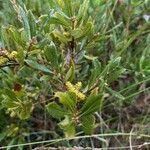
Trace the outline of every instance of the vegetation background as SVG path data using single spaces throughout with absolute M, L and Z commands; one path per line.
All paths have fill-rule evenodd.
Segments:
M 46 147 L 62 147 L 72 148 L 76 146 L 84 149 L 86 147 L 108 149 L 150 149 L 150 48 L 150 0 L 144 0 L 61 0 L 0 0 L 0 149 L 30 149 Z

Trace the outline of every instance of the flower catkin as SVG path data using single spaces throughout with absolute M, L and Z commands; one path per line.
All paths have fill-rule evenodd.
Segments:
M 18 53 L 15 51 L 10 52 L 12 53 L 6 52 L 4 56 L 0 56 L 0 65 L 2 65 L 6 63 L 10 60 L 14 60 L 17 56 Z
M 17 56 L 17 52 L 16 51 L 12 51 L 9 55 L 8 53 L 8 57 L 10 60 L 14 60 Z
M 69 92 L 71 92 L 75 94 L 80 100 L 84 100 L 85 99 L 85 95 L 81 92 L 79 91 L 82 85 L 82 84 L 83 83 L 79 82 L 75 85 L 71 84 L 70 82 L 66 82 L 66 86 Z
M 0 65 L 1 65 L 5 64 L 8 60 L 8 59 L 2 56 L 0 56 Z

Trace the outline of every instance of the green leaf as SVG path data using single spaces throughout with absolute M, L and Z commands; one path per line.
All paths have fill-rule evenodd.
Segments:
M 86 16 L 89 4 L 89 0 L 84 0 L 81 6 L 80 7 L 79 11 L 78 12 L 77 19 L 80 24 L 81 20 L 85 21 L 83 20 L 85 20 L 85 16 Z
M 26 56 L 26 54 L 24 53 L 26 53 L 24 49 L 22 47 L 16 52 L 18 52 L 17 56 L 18 55 L 17 61 L 18 59 L 20 66 L 23 66 L 24 64 L 24 60 Z
M 60 4 L 58 4 L 58 1 L 54 0 L 48 0 L 49 3 L 51 7 L 55 8 L 56 10 L 60 9 L 61 5 L 60 7 Z M 63 2 L 61 1 L 60 1 L 61 3 Z
M 49 46 L 48 44 L 45 48 L 44 53 L 46 58 L 51 64 L 53 66 L 57 69 L 58 67 L 58 52 L 54 43 L 52 41 Z
M 81 115 L 82 116 L 86 116 L 92 114 L 100 109 L 101 105 L 102 95 L 98 94 L 100 95 L 91 95 L 84 101 L 86 101 L 84 105 L 83 106 L 80 111 Z
M 51 21 L 50 23 L 50 19 L 53 15 L 54 11 L 54 9 L 50 9 L 49 14 L 48 15 L 44 14 L 39 17 L 39 22 L 41 27 L 40 28 L 40 29 L 37 34 L 42 34 L 40 33 L 44 30 L 47 30 L 44 32 L 49 32 Z
M 115 58 L 114 58 L 111 60 L 109 66 L 110 64 L 110 68 L 114 68 L 113 69 L 120 65 L 121 59 L 121 57 L 117 57 Z
M 70 124 L 64 128 L 65 137 L 67 138 L 71 138 L 75 137 L 75 126 L 72 122 L 72 124 Z
M 46 106 L 48 111 L 48 112 L 52 117 L 60 119 L 58 118 L 64 118 L 66 114 L 67 115 L 68 114 L 66 110 L 63 109 L 65 108 L 62 108 L 57 104 L 53 102 L 50 103 Z
M 7 137 L 14 137 L 12 138 L 16 137 L 17 133 L 18 135 L 19 127 L 16 125 L 18 124 L 10 123 L 7 127 L 5 132 L 7 133 Z
M 87 22 L 85 26 L 83 27 L 81 27 L 71 31 L 71 35 L 76 39 L 80 39 L 79 40 L 85 37 L 92 31 L 93 27 L 93 23 L 91 22 Z
M 75 65 L 73 61 L 71 61 L 71 65 L 70 68 L 67 73 L 65 79 L 65 81 L 71 81 L 69 82 L 73 81 L 75 74 Z
M 45 65 L 39 64 L 35 61 L 31 60 L 25 60 L 25 61 L 30 67 L 43 72 L 45 73 L 52 74 L 52 70 L 51 72 Z
M 23 26 L 25 30 L 25 35 L 26 35 L 26 41 L 30 41 L 31 40 L 30 25 L 29 25 L 29 20 L 28 19 L 27 13 L 26 13 L 25 8 L 22 8 L 21 6 L 19 6 L 19 14 L 21 16 L 22 19 Z M 25 6 L 24 6 L 25 7 Z
M 20 119 L 24 120 L 30 118 L 31 113 L 33 109 L 33 106 L 31 101 L 27 101 L 23 103 L 21 103 L 23 104 L 19 106 L 21 106 L 19 109 L 18 115 Z
M 66 117 L 65 115 L 65 119 L 59 123 L 59 125 L 61 128 L 65 128 L 67 126 L 71 123 L 71 119 L 70 116 L 67 115 Z
M 57 92 L 56 91 L 55 96 L 59 98 L 60 102 L 65 106 L 71 111 L 74 112 L 75 108 L 75 101 L 70 97 L 68 93 L 64 92 Z
M 101 72 L 101 64 L 98 59 L 94 59 L 93 62 L 94 70 L 97 77 Z
M 1 31 L 1 36 L 3 44 L 3 45 L 8 47 L 8 49 L 10 49 L 10 45 L 9 38 L 7 31 L 8 29 L 6 27 L 2 26 Z
M 8 112 L 9 112 L 11 117 L 17 116 L 18 117 L 22 120 L 27 119 L 29 118 L 33 109 L 33 107 L 32 102 L 28 100 L 26 101 L 21 101 L 18 99 L 14 100 L 13 101 L 11 97 L 7 98 L 6 98 L 2 101 L 2 105 L 7 108 Z
M 57 13 L 54 14 L 50 19 L 50 23 L 52 24 L 61 25 L 68 29 L 72 28 L 71 27 L 71 24 L 69 19 L 64 17 L 64 16 L 57 12 Z
M 0 142 L 6 137 L 7 133 L 6 132 L 2 132 L 1 134 L 0 132 Z
M 36 21 L 35 17 L 30 9 L 28 12 L 29 25 L 30 27 L 31 37 L 32 37 L 36 35 Z
M 82 127 L 85 134 L 92 134 L 94 128 L 95 122 L 95 117 L 92 115 L 89 115 L 81 117 L 80 121 L 81 120 Z
M 2 104 L 2 106 L 10 110 L 11 108 L 11 110 L 15 110 L 16 112 L 16 110 L 20 105 L 19 101 L 14 101 L 13 99 L 6 97 L 8 98 L 3 99 Z
M 66 7 L 66 12 L 69 17 L 72 17 L 73 15 L 73 10 L 72 6 L 73 8 L 72 1 L 73 0 L 62 0 L 64 1 L 65 9 Z
M 126 69 L 122 68 L 118 68 L 120 67 L 117 68 L 111 72 L 107 75 L 107 83 L 111 83 L 119 78 L 122 73 L 125 72 Z
M 95 85 L 95 82 L 100 74 L 101 72 L 101 67 L 102 69 L 101 64 L 98 59 L 94 59 L 93 62 L 92 60 L 93 66 L 95 68 L 91 69 L 91 74 L 89 82 L 89 86 L 91 87 L 94 83 Z
M 113 59 L 109 61 L 109 62 L 102 72 L 99 77 L 100 79 L 100 77 L 103 78 L 105 77 L 106 78 L 108 74 L 112 72 L 112 67 L 114 71 L 118 66 L 119 66 L 121 61 L 121 57 L 114 57 L 116 58 L 111 58 Z
M 118 92 L 115 91 L 108 87 L 107 88 L 107 89 L 112 95 L 113 96 L 119 99 L 124 100 L 126 98 Z
M 23 150 L 24 148 L 25 147 L 21 144 L 25 144 L 26 142 L 25 138 L 23 136 L 19 136 L 19 138 L 17 142 L 18 146 L 18 150 Z
M 97 57 L 96 56 L 88 55 L 84 55 L 84 57 L 88 60 L 92 60 L 93 61 L 97 59 Z
M 72 121 L 70 117 L 69 116 L 65 116 L 65 118 L 61 123 L 60 121 L 59 126 L 64 130 L 65 136 L 66 138 L 70 138 L 75 137 L 75 126 L 73 122 L 72 124 Z
M 7 97 L 8 96 L 11 100 L 15 101 L 19 101 L 18 100 L 14 92 L 13 91 L 9 89 L 5 89 L 5 93 Z
M 72 40 L 71 36 L 66 36 L 62 33 L 57 31 L 53 31 L 52 33 L 56 39 L 57 38 L 58 38 L 60 42 L 65 43 L 66 43 Z
M 85 48 L 88 50 L 89 48 L 89 50 L 95 48 L 98 44 L 98 42 L 93 41 L 92 43 L 92 41 L 88 43 Z
M 19 40 L 21 39 L 21 35 L 17 29 L 13 26 L 10 26 L 7 31 L 8 31 L 8 33 L 12 40 L 18 44 L 22 44 L 21 45 L 23 44 L 23 40 Z
M 34 49 L 36 50 L 29 51 L 28 54 L 29 56 L 36 55 L 40 53 L 41 53 L 42 50 L 40 49 Z

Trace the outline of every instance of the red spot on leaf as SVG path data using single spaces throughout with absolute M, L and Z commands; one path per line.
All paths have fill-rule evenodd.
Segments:
M 15 83 L 14 86 L 14 91 L 19 91 L 17 92 L 21 91 L 22 87 L 21 84 L 17 83 Z

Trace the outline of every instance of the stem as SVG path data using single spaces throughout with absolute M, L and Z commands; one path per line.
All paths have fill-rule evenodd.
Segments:
M 8 63 L 10 64 L 1 65 L 0 68 L 6 67 L 9 66 L 18 66 L 20 64 L 18 63 Z
M 96 134 L 83 136 L 79 136 L 71 138 L 62 138 L 58 139 L 50 140 L 35 142 L 21 144 L 15 145 L 6 146 L 0 147 L 0 149 L 12 148 L 16 147 L 32 145 L 42 144 L 49 143 L 55 143 L 67 140 L 67 141 L 80 139 L 85 138 L 89 138 L 94 137 L 92 138 L 97 137 L 103 137 L 118 136 L 139 136 L 146 137 L 144 136 L 148 137 L 145 135 L 139 135 L 135 133 L 107 133 L 105 134 Z

